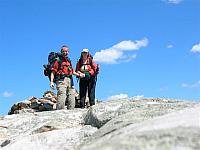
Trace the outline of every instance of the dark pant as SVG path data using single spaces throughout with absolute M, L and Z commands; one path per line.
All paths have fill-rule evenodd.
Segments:
M 87 92 L 88 90 L 88 94 L 90 105 L 90 106 L 95 105 L 95 93 L 96 81 L 95 77 L 91 76 L 90 79 L 86 80 L 84 79 L 80 79 L 79 85 L 80 95 L 80 106 L 81 108 L 85 108 L 85 101 Z

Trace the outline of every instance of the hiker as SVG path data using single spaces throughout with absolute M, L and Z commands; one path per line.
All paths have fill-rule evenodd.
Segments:
M 76 72 L 79 73 L 84 73 L 86 77 L 80 78 L 79 86 L 80 102 L 80 108 L 85 108 L 85 102 L 87 91 L 88 93 L 88 94 L 90 106 L 95 105 L 95 91 L 97 75 L 99 69 L 99 65 L 96 65 L 93 60 L 91 54 L 90 56 L 89 52 L 87 48 L 84 48 L 81 53 L 80 59 L 78 61 L 76 65 Z
M 69 48 L 69 47 L 65 45 L 61 47 L 61 55 L 60 60 L 55 60 L 51 68 L 50 82 L 50 86 L 53 90 L 54 88 L 54 82 L 55 80 L 57 91 L 57 102 L 56 109 L 64 109 L 66 99 L 67 97 L 67 108 L 70 109 L 76 108 L 75 107 L 75 90 L 71 83 L 72 81 L 72 74 L 76 76 L 81 78 L 85 76 L 84 75 L 83 73 L 76 73 L 73 68 L 70 59 L 68 58 Z

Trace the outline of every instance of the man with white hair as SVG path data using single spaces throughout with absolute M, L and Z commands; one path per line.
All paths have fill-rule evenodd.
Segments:
M 60 60 L 56 60 L 53 65 L 51 69 L 50 86 L 52 88 L 54 88 L 54 78 L 56 82 L 57 92 L 57 102 L 56 109 L 64 109 L 66 99 L 67 97 L 67 107 L 68 109 L 72 109 L 75 108 L 75 91 L 74 87 L 71 86 L 71 78 L 72 74 L 78 77 L 84 77 L 84 74 L 82 73 L 76 73 L 73 68 L 70 59 L 68 58 L 69 48 L 69 47 L 65 45 L 61 47 L 61 56 Z

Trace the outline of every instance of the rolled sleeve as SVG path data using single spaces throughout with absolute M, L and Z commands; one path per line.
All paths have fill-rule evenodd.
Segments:
M 92 67 L 94 71 L 95 73 L 97 69 L 97 66 L 92 59 Z
M 52 68 L 51 66 L 51 71 L 54 71 L 56 73 L 58 70 L 58 65 L 59 67 L 58 61 L 55 61 L 53 64 Z

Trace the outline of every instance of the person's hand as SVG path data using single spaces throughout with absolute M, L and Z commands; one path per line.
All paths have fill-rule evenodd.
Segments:
M 85 74 L 84 73 L 80 73 L 79 76 L 80 78 L 84 78 L 85 76 Z
M 53 82 L 50 82 L 50 86 L 52 90 L 53 89 L 54 91 L 55 87 L 55 86 Z

